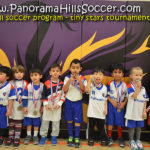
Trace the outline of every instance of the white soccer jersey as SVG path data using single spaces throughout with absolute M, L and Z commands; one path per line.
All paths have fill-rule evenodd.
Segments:
M 132 83 L 131 82 L 128 86 L 128 99 L 126 111 L 125 118 L 129 120 L 141 121 L 145 119 L 142 118 L 142 116 L 144 106 L 144 102 L 149 100 L 148 96 L 144 87 L 141 87 L 141 90 L 137 97 L 137 99 L 134 99 L 132 96 L 135 91 L 135 89 Z
M 71 83 L 68 90 L 66 94 L 66 98 L 70 100 L 71 101 L 78 101 L 82 99 L 82 93 L 84 93 L 85 92 L 85 88 L 84 90 L 84 91 L 81 91 L 79 84 L 76 79 L 75 82 L 76 83 Z M 85 78 L 85 77 L 80 75 L 83 85 L 84 83 L 84 85 L 86 89 L 87 83 L 87 82 Z M 64 81 L 64 85 L 67 83 L 71 76 L 72 75 L 69 75 L 65 77 Z
M 110 98 L 118 102 L 124 101 L 124 98 L 127 97 L 127 86 L 125 82 L 121 81 L 119 85 L 117 85 L 115 80 L 111 81 L 110 81 L 107 86 L 108 94 L 109 97 L 110 95 Z
M 22 99 L 25 100 L 23 99 L 27 100 L 27 104 L 28 114 L 24 114 L 24 117 L 35 118 L 37 118 L 41 116 L 40 111 L 41 106 L 42 104 L 41 100 L 41 96 L 43 89 L 43 83 L 40 83 L 40 86 L 36 91 L 35 86 L 34 84 L 34 90 L 33 87 L 32 81 L 31 83 L 27 85 L 24 91 Z M 36 114 L 34 113 L 36 110 Z
M 90 117 L 101 119 L 105 119 L 104 111 L 105 109 L 105 103 L 107 99 L 107 90 L 106 86 L 102 84 L 100 87 L 96 87 L 92 82 L 91 87 L 91 91 L 89 97 L 89 103 L 88 107 L 87 116 Z
M 23 106 L 22 101 L 22 97 L 24 90 L 27 85 L 27 81 L 23 80 L 14 80 L 12 81 L 11 82 L 11 83 L 14 87 L 17 98 L 15 99 L 14 99 L 12 111 L 12 114 L 10 118 L 14 119 L 15 120 L 22 120 L 24 119 Z
M 16 99 L 15 91 L 13 85 L 12 87 L 12 83 L 11 85 L 8 81 L 4 82 L 6 83 L 0 84 L 0 105 L 7 106 L 8 106 L 8 104 L 9 100 L 14 99 Z

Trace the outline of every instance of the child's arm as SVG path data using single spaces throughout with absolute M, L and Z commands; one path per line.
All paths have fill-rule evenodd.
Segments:
M 140 92 L 141 88 L 142 84 L 141 86 L 141 81 L 138 81 L 137 83 L 137 87 L 135 91 L 132 96 L 135 100 Z
M 28 107 L 28 86 L 27 84 L 23 92 L 22 101 L 24 109 L 24 114 L 27 114 L 28 112 L 27 105 Z
M 108 101 L 115 107 L 117 107 L 117 102 L 114 100 L 109 97 L 111 96 L 108 96 Z
M 107 111 L 108 113 L 107 108 L 107 100 L 105 100 L 105 104 L 104 115 L 107 115 Z
M 144 104 L 143 111 L 142 115 L 143 119 L 146 119 L 147 116 L 146 109 L 147 102 L 145 100 Z
M 78 75 L 79 76 L 76 76 L 77 81 L 79 82 L 80 89 L 84 94 L 85 90 L 85 86 L 81 79 L 82 78 Z
M 121 109 L 124 108 L 128 100 L 126 97 L 123 103 L 122 101 L 117 107 L 117 108 Z
M 12 98 L 10 101 L 9 99 L 7 111 L 6 113 L 6 116 L 10 116 L 12 112 L 13 102 Z
M 87 93 L 90 93 L 91 89 L 91 87 L 92 79 L 93 75 L 91 75 L 88 82 L 86 90 Z
M 65 85 L 65 80 L 67 80 L 65 77 L 63 89 L 65 93 L 67 93 L 69 89 L 70 83 L 74 81 L 75 79 L 72 75 L 70 78 L 66 83 Z

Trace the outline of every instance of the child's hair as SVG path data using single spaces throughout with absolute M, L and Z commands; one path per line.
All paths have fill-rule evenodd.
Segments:
M 10 68 L 5 66 L 1 66 L 0 68 L 0 72 L 5 73 L 8 78 L 9 76 L 9 80 L 10 78 L 11 80 L 12 72 Z
M 142 68 L 137 66 L 138 67 L 132 67 L 130 71 L 130 74 L 132 74 L 134 70 L 142 71 L 143 74 L 143 69 Z
M 31 70 L 30 68 L 29 74 L 36 73 L 40 74 L 41 75 L 42 75 L 41 70 L 37 68 L 32 68 Z
M 52 64 L 49 70 L 51 71 L 52 68 L 57 68 L 58 67 L 60 71 L 61 69 L 61 68 L 59 64 L 55 63 L 53 64 Z
M 104 74 L 104 69 L 100 67 L 98 67 L 98 66 L 94 68 L 93 73 L 97 73 L 100 72 Z
M 21 65 L 17 65 L 19 66 L 14 66 L 12 69 L 13 76 L 14 78 L 14 74 L 17 72 L 21 72 L 24 73 L 24 78 L 25 76 L 25 68 Z
M 81 68 L 82 66 L 80 60 L 76 59 L 75 59 L 71 61 L 70 66 L 70 68 L 73 63 L 75 64 L 78 64 L 79 62 Z
M 124 71 L 124 69 L 122 64 L 112 64 L 111 67 L 111 72 L 112 72 L 117 69 L 122 71 L 123 73 Z

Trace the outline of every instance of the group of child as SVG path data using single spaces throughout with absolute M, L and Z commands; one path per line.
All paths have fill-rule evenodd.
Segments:
M 65 101 L 65 112 L 64 117 L 67 122 L 68 132 L 67 146 L 75 146 L 77 149 L 80 145 L 80 125 L 83 121 L 82 98 L 83 100 L 82 94 L 86 92 L 89 94 L 89 101 L 87 114 L 88 118 L 88 131 L 89 135 L 88 142 L 90 146 L 94 145 L 94 128 L 96 125 L 100 132 L 101 141 L 101 145 L 106 145 L 110 146 L 113 144 L 112 135 L 112 130 L 114 125 L 117 126 L 118 135 L 118 139 L 120 147 L 126 147 L 122 135 L 122 129 L 125 125 L 129 130 L 129 143 L 132 150 L 142 150 L 143 146 L 140 140 L 141 131 L 141 127 L 144 127 L 144 120 L 146 117 L 146 104 L 149 99 L 145 89 L 141 83 L 143 75 L 143 70 L 139 67 L 133 67 L 130 72 L 131 83 L 128 85 L 122 80 L 124 67 L 120 64 L 116 64 L 112 66 L 112 76 L 114 80 L 108 83 L 107 87 L 102 83 L 104 76 L 104 68 L 96 67 L 88 82 L 86 81 L 85 77 L 80 74 L 82 67 L 80 61 L 77 59 L 73 59 L 69 69 L 71 73 L 65 77 L 64 82 L 59 79 L 61 72 L 61 67 L 57 64 L 52 64 L 49 71 L 50 77 L 44 84 L 40 82 L 42 75 L 41 71 L 35 67 L 29 71 L 31 82 L 29 83 L 24 79 L 25 75 L 25 70 L 23 66 L 19 65 L 12 68 L 12 72 L 13 80 L 8 81 L 11 76 L 11 71 L 8 67 L 2 66 L 0 68 L 0 138 L 0 145 L 2 145 L 4 140 L 5 130 L 8 125 L 8 116 L 9 118 L 9 136 L 4 146 L 8 147 L 13 143 L 14 147 L 18 148 L 20 144 L 20 138 L 22 125 L 27 126 L 27 135 L 23 143 L 27 145 L 32 139 L 34 145 L 40 144 L 41 146 L 45 145 L 50 121 L 52 122 L 51 143 L 56 146 L 57 142 L 57 136 L 59 135 L 61 114 L 61 106 Z M 32 125 L 34 129 L 33 138 L 31 134 Z M 41 138 L 39 143 L 38 134 L 39 129 Z M 105 127 L 105 120 L 107 125 L 107 133 Z M 134 134 L 136 131 L 136 136 L 134 141 Z M 75 132 L 73 135 L 73 127 Z

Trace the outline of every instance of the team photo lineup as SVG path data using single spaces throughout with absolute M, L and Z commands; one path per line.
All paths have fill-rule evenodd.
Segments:
M 124 73 L 124 68 L 122 64 L 113 64 L 110 66 L 113 79 L 106 86 L 102 83 L 105 73 L 104 69 L 99 66 L 95 67 L 87 82 L 87 79 L 81 75 L 82 71 L 82 65 L 79 59 L 73 59 L 70 64 L 69 69 L 69 74 L 65 77 L 63 82 L 60 78 L 61 74 L 61 68 L 59 64 L 55 63 L 50 66 L 49 71 L 49 79 L 43 83 L 41 82 L 42 76 L 41 70 L 38 68 L 33 68 L 29 70 L 29 75 L 32 82 L 27 82 L 25 79 L 25 68 L 21 65 L 16 65 L 11 69 L 5 66 L 0 66 L 0 142 L 1 146 L 9 147 L 13 144 L 13 148 L 18 148 L 20 144 L 20 137 L 22 129 L 22 126 L 26 126 L 26 131 L 27 135 L 24 139 L 24 144 L 28 145 L 32 139 L 34 145 L 44 146 L 46 142 L 49 128 L 49 123 L 52 122 L 51 141 L 51 145 L 56 145 L 60 130 L 60 123 L 62 110 L 61 109 L 62 105 L 65 105 L 64 119 L 67 123 L 68 136 L 67 143 L 68 146 L 73 146 L 76 148 L 80 148 L 80 126 L 83 122 L 83 110 L 82 106 L 83 102 L 83 93 L 89 94 L 89 102 L 87 111 L 88 123 L 88 145 L 93 147 L 95 138 L 94 129 L 96 124 L 100 134 L 100 142 L 102 146 L 112 146 L 113 144 L 112 134 L 113 126 L 117 127 L 118 144 L 121 148 L 126 146 L 122 133 L 124 127 L 128 127 L 129 144 L 132 150 L 142 150 L 143 146 L 141 140 L 141 128 L 144 127 L 144 121 L 147 117 L 149 110 L 147 103 L 149 100 L 146 90 L 142 85 L 143 69 L 137 66 L 131 68 L 129 73 L 130 83 L 128 84 L 123 81 Z M 4 143 L 5 130 L 8 126 L 8 138 Z M 31 133 L 33 126 L 33 136 Z

